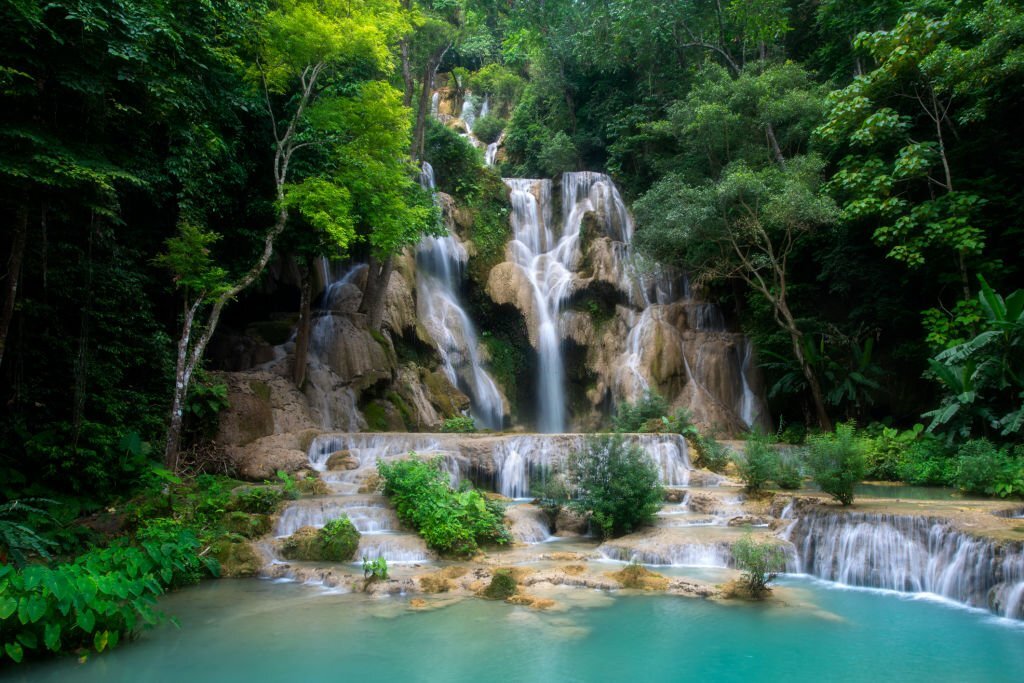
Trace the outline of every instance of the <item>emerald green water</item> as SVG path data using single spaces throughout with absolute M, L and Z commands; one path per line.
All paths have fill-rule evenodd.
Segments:
M 818 681 L 1024 681 L 1024 628 L 978 613 L 934 602 L 872 592 L 835 589 L 803 579 L 788 578 L 777 593 L 789 606 L 726 605 L 669 596 L 610 595 L 584 589 L 558 594 L 568 610 L 544 613 L 473 599 L 422 612 L 411 611 L 405 598 L 367 598 L 360 595 L 330 595 L 311 587 L 253 580 L 213 582 L 166 598 L 164 608 L 179 617 L 183 628 L 162 627 L 137 642 L 83 664 L 68 659 L 0 673 L 2 681 L 82 683 L 341 681 L 546 681 Z

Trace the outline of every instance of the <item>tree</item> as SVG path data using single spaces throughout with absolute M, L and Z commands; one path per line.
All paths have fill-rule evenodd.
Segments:
M 757 542 L 748 534 L 732 545 L 732 554 L 737 567 L 742 571 L 742 582 L 751 597 L 758 599 L 763 597 L 770 591 L 769 585 L 785 567 L 785 556 L 782 547 L 776 543 L 771 541 Z
M 192 379 L 218 323 L 223 307 L 254 282 L 269 262 L 275 241 L 287 226 L 290 206 L 298 204 L 305 215 L 312 215 L 343 249 L 353 236 L 348 215 L 347 190 L 322 175 L 311 175 L 296 184 L 293 178 L 297 151 L 329 143 L 310 122 L 311 113 L 328 107 L 341 81 L 361 72 L 384 73 L 392 67 L 388 44 L 404 27 L 396 0 L 365 0 L 361 2 L 286 0 L 265 16 L 254 65 L 250 69 L 250 79 L 262 89 L 273 136 L 274 153 L 272 171 L 277 216 L 262 238 L 263 248 L 257 259 L 236 279 L 210 261 L 206 247 L 216 239 L 212 234 L 184 223 L 178 236 L 168 241 L 168 250 L 160 262 L 173 271 L 178 286 L 185 288 L 186 302 L 178 344 L 174 389 L 164 455 L 165 465 L 176 468 L 185 400 Z M 205 315 L 196 330 L 197 316 L 205 310 Z M 284 100 L 283 108 L 275 100 Z
M 589 513 L 606 538 L 629 533 L 646 524 L 650 524 L 662 501 L 663 493 L 657 468 L 648 454 L 636 445 L 627 446 L 620 435 L 588 436 L 582 449 L 569 454 L 567 480 L 573 496 L 571 506 L 582 512 Z

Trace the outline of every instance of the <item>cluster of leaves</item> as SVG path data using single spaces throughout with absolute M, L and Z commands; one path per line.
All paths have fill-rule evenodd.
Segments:
M 488 499 L 477 490 L 469 489 L 454 490 L 449 483 L 449 475 L 442 469 L 443 461 L 440 457 L 425 462 L 411 453 L 410 458 L 390 463 L 378 462 L 378 471 L 382 480 L 383 493 L 390 498 L 400 519 L 419 532 L 429 547 L 443 554 L 463 557 L 474 555 L 482 545 L 509 543 L 509 537 L 504 524 L 504 512 L 500 503 Z
M 3 655 L 19 663 L 27 654 L 92 649 L 101 652 L 136 634 L 139 629 L 157 624 L 161 616 L 154 608 L 157 599 L 168 587 L 196 581 L 201 573 L 218 573 L 215 560 L 197 558 L 199 542 L 189 531 L 152 526 L 140 533 L 137 545 L 118 543 L 107 548 L 92 550 L 70 563 L 53 566 L 31 565 L 20 570 L 10 565 L 0 565 L 0 631 L 4 635 Z
M 474 419 L 470 416 L 458 416 L 447 418 L 443 421 L 441 431 L 445 433 L 473 433 L 477 431 Z
M 514 595 L 517 591 L 517 585 L 515 579 L 509 570 L 496 570 L 491 579 L 488 585 L 484 590 L 482 594 L 485 598 L 493 600 L 504 600 Z
M 663 500 L 663 489 L 659 482 L 659 471 L 650 456 L 640 447 L 626 444 L 622 435 L 592 435 L 586 439 L 582 449 L 572 452 L 568 455 L 566 478 L 571 498 L 568 505 L 580 512 L 589 514 L 605 538 L 623 535 L 651 523 Z
M 483 143 L 488 144 L 497 141 L 506 126 L 506 122 L 494 115 L 488 114 L 488 115 L 477 119 L 474 123 L 473 128 L 474 135 Z
M 378 580 L 387 580 L 389 577 L 387 562 L 384 557 L 379 557 L 373 560 L 369 559 L 365 555 L 362 559 L 362 569 L 364 573 L 364 578 L 371 581 Z

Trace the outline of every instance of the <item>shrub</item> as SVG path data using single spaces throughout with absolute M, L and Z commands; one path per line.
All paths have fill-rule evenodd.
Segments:
M 884 427 L 872 438 L 865 440 L 867 466 L 866 478 L 873 480 L 896 481 L 900 479 L 900 465 L 905 460 L 907 452 L 921 435 L 924 428 L 922 424 L 917 424 L 912 429 L 903 431 L 894 428 Z
M 443 554 L 466 556 L 474 554 L 481 544 L 493 543 L 504 544 L 510 539 L 504 525 L 504 512 L 500 503 L 488 500 L 476 490 L 454 491 L 449 484 L 448 475 L 441 468 L 441 457 L 426 462 L 413 455 L 410 459 L 390 463 L 378 462 L 378 471 L 383 481 L 383 491 L 392 501 L 401 520 L 417 530 L 431 548 Z
M 364 556 L 362 559 L 362 567 L 364 574 L 364 578 L 371 581 L 378 580 L 387 580 L 389 577 L 387 562 L 384 557 L 379 557 L 375 560 L 371 560 Z
M 482 143 L 489 144 L 497 141 L 505 127 L 506 122 L 496 116 L 491 115 L 487 115 L 476 120 L 473 125 L 473 133 Z
M 576 171 L 578 159 L 577 149 L 572 139 L 563 131 L 559 131 L 553 136 L 548 137 L 541 141 L 541 149 L 537 161 L 542 171 L 549 177 L 554 177 L 566 172 Z
M 812 437 L 809 441 L 808 464 L 814 479 L 823 492 L 827 493 L 844 505 L 850 505 L 854 498 L 854 486 L 863 479 L 866 468 L 863 441 L 856 436 L 853 424 L 838 424 L 834 434 L 825 434 Z
M 799 489 L 803 483 L 802 465 L 801 460 L 796 452 L 792 451 L 787 451 L 779 454 L 774 479 L 780 488 L 788 490 L 792 490 Z
M 1012 454 L 1007 447 L 998 448 L 986 439 L 970 440 L 959 448 L 957 460 L 956 484 L 959 489 L 968 493 L 1007 496 L 1024 494 L 1024 460 L 1021 456 L 1022 447 L 1018 446 Z
M 489 599 L 498 600 L 504 600 L 515 594 L 517 590 L 517 583 L 509 570 L 496 570 L 490 582 L 483 592 L 483 596 Z
M 629 533 L 653 520 L 654 515 L 660 508 L 663 492 L 659 479 L 658 469 L 645 451 L 637 446 L 626 446 L 620 435 L 601 435 L 587 438 L 582 450 L 571 452 L 568 458 L 567 480 L 573 495 L 571 506 L 580 511 L 592 513 L 592 518 L 606 538 Z
M 734 454 L 734 459 L 739 475 L 749 492 L 758 492 L 763 490 L 769 481 L 775 476 L 778 464 L 778 456 L 764 435 L 751 434 L 745 444 L 743 452 Z
M 709 435 L 697 435 L 693 436 L 693 440 L 697 448 L 699 459 L 699 463 L 704 467 L 714 472 L 723 472 L 726 468 L 730 461 L 730 452 L 728 448 Z
M 756 541 L 748 534 L 732 545 L 732 554 L 737 567 L 742 573 L 742 583 L 752 598 L 761 598 L 770 590 L 769 585 L 785 567 L 785 556 L 782 547 L 772 541 L 760 542 Z
M 254 514 L 270 514 L 274 513 L 284 498 L 284 494 L 279 488 L 268 486 L 256 486 L 247 488 L 237 494 L 231 504 L 234 509 Z
M 640 432 L 650 420 L 659 420 L 667 414 L 668 406 L 664 398 L 655 392 L 649 390 L 636 402 L 624 402 L 619 405 L 616 414 L 613 418 L 613 426 L 616 431 L 625 433 Z
M 447 433 L 472 433 L 477 430 L 474 419 L 468 416 L 457 416 L 444 419 L 441 431 Z
M 934 435 L 925 433 L 908 445 L 900 457 L 897 470 L 899 480 L 915 485 L 950 486 L 955 484 L 957 465 L 956 453 L 944 440 Z
M 27 562 L 26 553 L 34 554 L 43 559 L 50 559 L 49 551 L 55 544 L 42 536 L 28 523 L 27 516 L 32 515 L 52 519 L 49 513 L 35 506 L 35 504 L 53 502 L 48 499 L 25 499 L 10 501 L 0 505 L 0 564 L 6 564 L 8 558 L 17 567 L 23 567 Z

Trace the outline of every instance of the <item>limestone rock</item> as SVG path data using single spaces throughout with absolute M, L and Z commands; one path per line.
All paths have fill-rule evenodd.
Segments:
M 359 459 L 347 450 L 333 452 L 328 458 L 326 462 L 326 468 L 331 471 L 348 470 L 353 470 L 358 469 L 361 465 Z
M 249 577 L 257 575 L 263 566 L 263 559 L 252 543 L 238 536 L 232 535 L 217 541 L 212 548 L 211 553 L 221 566 L 221 576 L 229 578 Z
M 401 334 L 406 329 L 415 329 L 417 322 L 416 307 L 411 286 L 402 273 L 396 270 L 392 272 L 385 294 L 383 321 L 384 326 L 397 334 Z
M 268 436 L 274 433 L 274 422 L 269 389 L 257 380 L 249 382 L 230 382 L 228 396 L 229 407 L 220 414 L 218 433 L 215 440 L 224 446 L 244 446 L 262 437 Z
M 327 358 L 328 365 L 341 381 L 358 389 L 365 389 L 382 380 L 390 378 L 394 367 L 393 357 L 389 352 L 390 348 L 386 341 L 378 341 L 365 326 L 356 325 L 353 318 L 342 316 L 332 316 L 331 324 L 334 328 L 332 336 L 336 341 L 328 351 Z
M 571 510 L 563 507 L 559 512 L 555 521 L 555 535 L 559 536 L 574 535 L 585 535 L 589 527 L 589 518 L 586 514 Z
M 274 478 L 278 469 L 292 474 L 308 466 L 308 459 L 305 451 L 298 448 L 298 434 L 282 434 L 264 437 L 244 446 L 226 446 L 225 450 L 232 462 L 239 477 L 245 480 L 259 482 Z
M 523 314 L 530 332 L 530 342 L 536 349 L 538 342 L 536 335 L 537 322 L 534 307 L 534 295 L 532 286 L 520 267 L 514 263 L 507 260 L 493 267 L 488 276 L 486 292 L 496 304 L 508 304 L 515 307 Z
M 352 315 L 357 313 L 362 301 L 363 295 L 362 290 L 354 284 L 350 283 L 346 283 L 339 286 L 335 291 L 331 300 L 331 312 L 343 315 Z
M 445 417 L 451 417 L 459 415 L 470 406 L 470 400 L 465 394 L 455 387 L 441 371 L 435 371 L 427 374 L 424 378 L 424 383 L 430 403 L 436 408 L 439 413 Z

